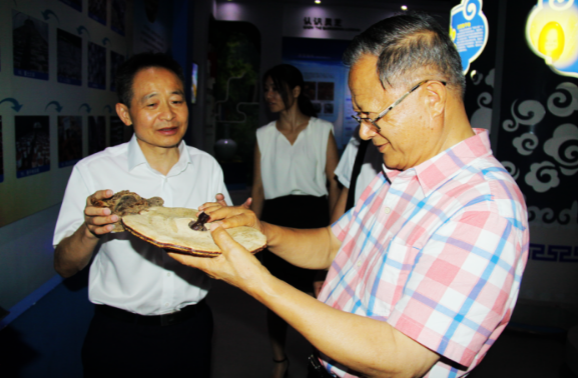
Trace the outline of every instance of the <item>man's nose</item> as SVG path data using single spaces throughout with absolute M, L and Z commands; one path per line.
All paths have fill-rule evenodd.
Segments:
M 376 128 L 370 122 L 366 121 L 362 121 L 360 124 L 359 133 L 360 138 L 364 140 L 368 140 L 374 137 L 377 132 Z
M 161 109 L 161 115 L 162 119 L 167 120 L 171 120 L 175 118 L 176 114 L 175 109 L 171 106 L 170 102 L 163 102 Z

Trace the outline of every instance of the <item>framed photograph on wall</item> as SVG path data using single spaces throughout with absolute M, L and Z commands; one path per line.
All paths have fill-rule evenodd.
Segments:
M 49 116 L 15 116 L 15 138 L 17 173 L 17 178 L 21 178 L 45 172 L 50 170 Z
M 12 10 L 13 31 L 13 63 L 14 75 L 37 79 L 45 80 L 49 80 L 49 59 L 48 24 L 22 13 Z
M 71 33 L 65 31 L 61 29 L 57 29 L 57 80 L 61 83 L 76 85 L 81 86 L 82 84 L 82 38 Z
M 91 155 L 97 152 L 104 150 L 106 146 L 106 123 L 105 116 L 88 116 L 88 155 Z
M 67 167 L 76 164 L 82 157 L 82 116 L 58 116 L 58 146 L 59 168 Z
M 92 19 L 106 26 L 107 18 L 107 0 L 88 0 L 88 16 Z
M 92 42 L 88 42 L 88 88 L 105 89 L 106 87 L 106 48 Z

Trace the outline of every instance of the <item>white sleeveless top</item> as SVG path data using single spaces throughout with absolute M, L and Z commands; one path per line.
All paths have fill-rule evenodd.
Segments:
M 256 134 L 261 157 L 261 175 L 264 191 L 264 196 L 266 200 L 288 195 L 304 195 L 323 196 L 328 194 L 326 183 L 326 155 L 329 133 L 333 133 L 333 124 L 327 121 L 311 117 L 307 127 L 301 131 L 292 146 L 288 140 L 282 133 L 277 130 L 275 121 L 259 128 Z

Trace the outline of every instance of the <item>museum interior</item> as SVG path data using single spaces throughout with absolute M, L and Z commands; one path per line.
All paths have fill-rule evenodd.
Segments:
M 469 374 L 469 378 L 536 377 L 578 378 L 578 111 L 578 2 L 571 0 L 119 0 L 8 0 L 0 2 L 0 197 L 7 199 L 0 207 L 0 377 L 82 377 L 81 349 L 95 306 L 88 299 L 89 266 L 70 278 L 63 279 L 54 269 L 54 230 L 67 184 L 74 166 L 83 158 L 129 141 L 134 133 L 116 114 L 116 71 L 123 62 L 139 52 L 167 53 L 183 67 L 185 94 L 189 116 L 184 142 L 213 156 L 222 168 L 225 184 L 234 205 L 242 205 L 251 194 L 254 176 L 254 150 L 257 129 L 277 118 L 263 100 L 263 73 L 284 62 L 302 71 L 305 88 L 319 118 L 332 123 L 338 154 L 342 154 L 358 127 L 348 85 L 348 68 L 342 62 L 343 53 L 354 37 L 382 19 L 416 10 L 431 15 L 448 30 L 461 56 L 466 83 L 464 105 L 472 127 L 487 130 L 494 155 L 517 183 L 527 204 L 530 241 L 526 267 L 511 321 L 480 364 Z M 251 296 L 216 279 L 206 299 L 214 316 L 212 378 L 268 378 L 274 366 L 266 326 L 266 308 Z M 313 348 L 303 336 L 290 327 L 286 345 L 289 378 L 307 377 L 307 359 Z

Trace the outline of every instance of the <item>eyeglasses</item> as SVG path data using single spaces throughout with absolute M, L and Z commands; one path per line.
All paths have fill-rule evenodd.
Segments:
M 413 92 L 419 88 L 420 86 L 429 81 L 435 81 L 429 79 L 420 82 L 399 98 L 392 104 L 383 111 L 379 113 L 377 117 L 373 119 L 367 118 L 362 118 L 355 115 L 351 116 L 360 124 L 363 122 L 368 122 L 377 129 L 378 133 L 382 129 L 377 125 L 377 121 L 378 121 L 382 118 L 396 106 L 404 100 L 408 96 Z M 447 84 L 445 81 L 440 81 L 444 86 Z

